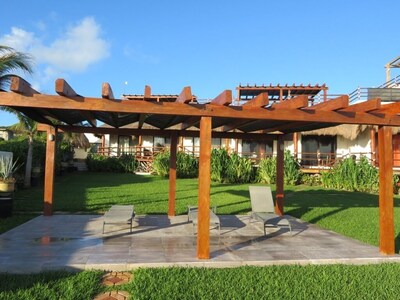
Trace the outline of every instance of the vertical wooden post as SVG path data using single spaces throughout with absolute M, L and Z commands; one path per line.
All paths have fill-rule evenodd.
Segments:
M 169 193 L 168 212 L 168 216 L 170 217 L 175 216 L 175 211 L 176 189 L 176 169 L 177 151 L 178 135 L 175 133 L 171 135 L 170 155 L 169 176 Z
M 380 234 L 380 253 L 389 255 L 395 253 L 394 219 L 393 186 L 393 166 L 392 135 L 392 131 L 391 127 L 384 126 L 380 126 L 378 130 L 379 174 L 379 212 Z
M 276 197 L 275 210 L 276 214 L 281 215 L 281 217 L 284 213 L 284 203 L 283 205 L 284 197 L 284 145 L 283 136 L 279 134 L 277 141 L 277 157 L 276 172 L 277 176 L 276 181 Z
M 372 165 L 375 166 L 376 166 L 376 136 L 375 138 L 376 132 L 374 128 L 371 128 L 370 133 L 370 137 L 371 157 Z
M 54 182 L 55 160 L 56 149 L 57 129 L 54 127 L 49 126 L 47 130 L 46 154 L 45 167 L 45 171 L 44 194 L 44 210 L 43 212 L 44 216 L 51 216 L 53 213 L 53 200 Z
M 293 132 L 293 136 L 294 152 L 294 156 L 296 160 L 298 157 L 298 135 L 299 135 L 296 131 L 294 134 Z
M 209 211 L 210 207 L 210 192 L 211 178 L 210 174 L 211 164 L 211 117 L 201 117 L 200 126 L 200 147 L 199 170 L 198 213 L 197 250 L 197 257 L 200 259 L 209 259 L 209 245 L 210 215 Z

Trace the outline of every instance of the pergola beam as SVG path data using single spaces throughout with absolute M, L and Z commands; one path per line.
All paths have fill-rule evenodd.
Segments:
M 193 97 L 191 91 L 191 87 L 189 86 L 185 86 L 182 91 L 179 95 L 175 102 L 178 103 L 182 103 L 182 104 L 191 102 L 193 99 Z
M 268 105 L 269 104 L 268 93 L 265 92 L 258 95 L 254 98 L 243 103 L 242 107 L 245 109 L 250 109 L 263 107 Z
M 105 82 L 106 83 L 102 83 L 102 98 L 104 99 L 108 99 L 113 100 L 114 98 L 113 90 L 112 89 L 109 83 Z
M 103 127 L 98 127 L 94 128 L 90 127 L 75 126 L 63 125 L 58 125 L 58 130 L 60 131 L 80 133 L 106 134 L 123 135 L 145 135 L 165 137 L 169 137 L 174 134 L 185 137 L 200 137 L 200 131 L 196 130 L 177 130 L 171 129 L 167 130 L 155 129 L 143 129 L 125 128 Z M 248 133 L 238 132 L 222 132 L 212 131 L 212 138 L 222 138 L 245 139 L 249 139 L 261 141 L 271 141 L 275 139 L 277 135 L 271 134 Z M 40 123 L 38 126 L 38 131 L 47 131 Z
M 62 96 L 70 98 L 79 97 L 83 97 L 79 95 L 78 95 L 74 90 L 67 82 L 66 80 L 62 79 L 57 79 L 55 83 L 55 89 L 56 93 Z
M 13 92 L 27 96 L 31 96 L 35 94 L 39 94 L 39 92 L 32 88 L 30 83 L 26 81 L 22 78 L 17 76 L 12 76 L 11 79 L 10 90 Z
M 288 109 L 296 109 L 303 108 L 308 106 L 308 96 L 306 95 L 295 96 L 294 98 L 278 102 L 272 104 L 271 109 L 283 109 L 281 108 Z
M 359 112 L 355 114 L 350 112 L 337 112 L 329 110 L 325 106 L 320 109 L 316 105 L 302 109 L 280 109 L 270 110 L 262 108 L 257 108 L 250 110 L 245 110 L 240 107 L 228 106 L 204 105 L 190 105 L 179 103 L 136 101 L 123 100 L 121 101 L 110 101 L 100 98 L 87 98 L 83 97 L 76 101 L 66 101 L 63 97 L 51 95 L 34 94 L 33 96 L 29 97 L 14 93 L 8 93 L 0 92 L 0 105 L 5 106 L 10 106 L 16 109 L 19 107 L 51 109 L 78 110 L 83 110 L 103 112 L 138 113 L 146 113 L 168 115 L 195 116 L 201 117 L 203 116 L 242 119 L 266 120 L 275 121 L 289 121 L 318 122 L 338 124 L 355 124 L 400 126 L 400 117 L 394 114 L 389 114 L 381 115 L 373 113 Z M 339 110 L 345 106 L 336 104 L 334 108 Z M 335 100 L 331 100 L 318 105 L 328 103 Z
M 210 102 L 210 104 L 225 106 L 227 106 L 231 104 L 232 102 L 232 91 L 230 90 L 226 90 L 224 91 Z

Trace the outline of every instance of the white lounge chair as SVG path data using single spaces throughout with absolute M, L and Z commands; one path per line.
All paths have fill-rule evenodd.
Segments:
M 114 205 L 104 214 L 103 219 L 103 235 L 104 233 L 105 225 L 108 224 L 129 224 L 130 226 L 130 232 L 132 232 L 132 222 L 135 215 L 134 210 L 134 206 L 132 205 Z
M 192 221 L 193 225 L 193 234 L 197 233 L 196 232 L 195 228 L 197 227 L 198 221 L 198 207 L 196 206 L 188 206 L 188 221 Z M 210 224 L 212 227 L 213 228 L 218 228 L 220 234 L 221 225 L 220 224 L 220 220 L 218 216 L 216 214 L 216 206 L 211 209 L 210 210 Z
M 250 197 L 252 210 L 252 218 L 263 223 L 264 235 L 266 235 L 266 226 L 282 227 L 280 226 L 288 227 L 292 236 L 292 230 L 291 225 L 288 219 L 283 216 L 280 216 L 275 213 L 274 203 L 270 187 L 264 186 L 249 186 Z

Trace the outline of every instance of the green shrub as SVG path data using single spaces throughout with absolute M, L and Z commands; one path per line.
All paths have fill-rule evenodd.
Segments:
M 133 173 L 136 171 L 138 164 L 135 158 L 131 155 L 123 155 L 120 157 L 115 157 L 113 156 L 109 157 L 94 153 L 89 153 L 86 160 L 87 166 L 90 171 L 98 172 L 102 172 Z
M 198 175 L 198 171 L 199 167 L 198 158 L 194 157 L 193 155 L 182 152 L 178 152 L 177 155 L 177 177 L 180 178 L 196 178 Z
M 379 188 L 378 170 L 369 163 L 366 157 L 362 156 L 359 162 L 357 162 L 352 158 L 347 158 L 337 164 L 329 171 L 325 173 L 322 173 L 322 183 L 324 187 L 329 188 L 351 191 L 372 192 L 377 192 Z
M 285 151 L 284 156 L 284 183 L 290 185 L 295 185 L 300 181 L 301 177 L 300 165 L 294 157 L 292 157 L 290 151 Z M 276 157 L 269 157 L 271 158 L 262 159 L 257 170 L 257 181 L 262 182 L 268 184 L 272 184 L 276 183 Z
M 274 157 L 269 157 L 261 160 L 257 169 L 257 181 L 263 183 L 270 184 L 274 184 L 276 181 L 276 158 Z
M 227 167 L 226 172 L 226 183 L 248 183 L 252 181 L 253 173 L 251 160 L 240 156 L 236 153 L 232 153 L 229 158 Z
M 284 154 L 284 183 L 288 185 L 294 185 L 298 183 L 301 177 L 300 165 L 299 164 L 295 158 L 291 155 L 290 151 L 285 151 Z
M 211 155 L 211 179 L 212 181 L 221 183 L 225 181 L 226 180 L 227 166 L 228 166 L 230 157 L 226 149 L 213 149 Z
M 158 175 L 164 177 L 168 177 L 169 175 L 169 165 L 170 155 L 169 151 L 161 151 L 163 152 L 159 152 L 155 157 L 152 166 L 154 172 Z
M 198 159 L 192 155 L 181 152 L 177 152 L 177 178 L 194 178 L 198 176 Z M 160 176 L 167 177 L 169 176 L 169 171 L 170 153 L 169 151 L 165 151 L 157 154 L 152 165 L 154 172 Z

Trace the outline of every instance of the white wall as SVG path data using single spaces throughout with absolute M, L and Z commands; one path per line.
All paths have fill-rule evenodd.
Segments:
M 358 135 L 358 137 L 354 140 L 345 139 L 344 137 L 340 136 L 337 137 L 337 152 L 336 152 L 339 157 L 346 155 L 356 155 L 357 158 L 359 158 L 361 154 L 365 155 L 369 158 L 371 158 L 371 149 L 370 132 L 367 130 L 362 133 Z

